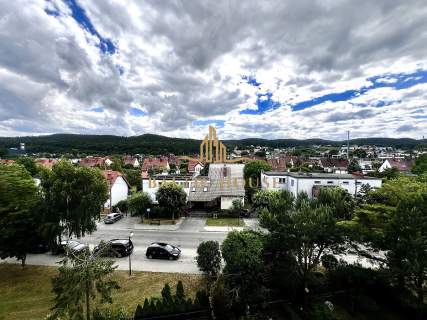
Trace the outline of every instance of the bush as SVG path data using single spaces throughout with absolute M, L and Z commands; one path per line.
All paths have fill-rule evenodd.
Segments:
M 221 254 L 218 241 L 206 241 L 199 244 L 197 251 L 197 255 L 196 259 L 199 269 L 210 276 L 216 276 L 220 272 L 221 268 Z
M 117 212 L 117 208 L 118 209 L 123 213 L 127 213 L 128 211 L 128 200 L 121 200 L 114 206 L 113 207 L 113 212 Z
M 132 216 L 138 216 L 142 217 L 145 215 L 147 208 L 151 208 L 152 204 L 152 202 L 151 198 L 147 193 L 143 192 L 139 192 L 132 195 L 132 196 L 128 198 L 128 209 Z
M 169 284 L 165 284 L 165 285 L 161 292 L 161 298 L 154 297 L 149 299 L 145 299 L 143 306 L 138 305 L 135 311 L 134 318 L 136 320 L 144 319 L 145 317 L 166 315 L 200 310 L 208 308 L 209 302 L 206 293 L 201 291 L 197 292 L 195 301 L 193 302 L 190 298 L 186 299 L 183 285 L 181 281 L 179 281 L 176 287 L 175 294 L 173 294 Z
M 243 204 L 241 200 L 240 199 L 236 199 L 232 201 L 232 207 L 228 210 L 230 214 L 234 216 L 239 217 L 243 210 Z

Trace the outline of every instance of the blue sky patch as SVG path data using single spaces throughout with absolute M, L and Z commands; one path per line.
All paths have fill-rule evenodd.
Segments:
M 142 110 L 138 108 L 130 108 L 129 111 L 130 115 L 138 117 L 145 116 L 147 113 Z
M 110 39 L 105 38 L 100 35 L 87 16 L 83 8 L 82 8 L 77 4 L 76 0 L 64 0 L 64 1 L 72 11 L 72 17 L 84 28 L 93 35 L 97 37 L 100 41 L 99 48 L 103 53 L 114 54 L 116 51 L 116 47 Z M 49 9 L 49 12 L 45 10 L 47 14 L 53 13 L 52 16 L 56 14 Z
M 209 119 L 207 120 L 197 120 L 193 121 L 193 125 L 198 126 L 213 125 L 214 125 L 218 128 L 220 128 L 224 127 L 225 121 L 223 120 L 213 120 L 215 119 L 209 120 Z
M 272 99 L 273 94 L 270 92 L 268 92 L 264 94 L 257 93 L 257 109 L 247 109 L 240 111 L 240 114 L 252 114 L 259 115 L 264 113 L 268 111 L 274 110 L 280 107 L 281 105 L 279 102 Z
M 246 81 L 249 84 L 253 86 L 258 87 L 262 84 L 258 82 L 257 82 L 256 78 L 252 76 L 242 76 L 242 79 Z
M 327 102 L 335 102 L 351 100 L 373 89 L 389 87 L 398 90 L 405 89 L 421 83 L 427 83 L 427 70 L 421 70 L 421 69 L 411 73 L 387 74 L 368 78 L 367 80 L 371 82 L 371 85 L 362 87 L 358 89 L 354 89 L 341 92 L 328 94 L 309 100 L 304 101 L 291 105 L 292 111 L 299 111 Z M 264 94 L 257 93 L 257 109 L 247 109 L 240 111 L 240 114 L 248 114 L 259 115 L 278 108 L 282 105 L 281 103 L 272 99 L 272 93 L 268 92 Z M 378 101 L 375 107 L 383 107 L 400 101 L 389 102 Z M 250 83 L 249 77 L 241 77 Z
M 94 107 L 88 110 L 90 111 L 100 113 L 104 112 L 104 108 L 102 107 Z

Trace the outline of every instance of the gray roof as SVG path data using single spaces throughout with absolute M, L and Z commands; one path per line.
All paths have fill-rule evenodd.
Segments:
M 301 179 L 334 179 L 355 180 L 376 180 L 381 179 L 375 177 L 363 176 L 348 174 L 325 173 L 316 173 L 294 172 L 279 172 L 269 171 L 264 173 L 265 175 L 270 176 L 279 176 L 281 177 L 286 176 Z
M 224 166 L 211 166 L 209 170 L 209 176 L 205 177 L 201 176 L 197 177 L 191 182 L 188 200 L 195 202 L 206 202 L 211 201 L 219 197 L 229 196 L 230 197 L 244 197 L 245 193 L 243 175 L 243 171 L 236 167 L 231 167 L 231 165 Z

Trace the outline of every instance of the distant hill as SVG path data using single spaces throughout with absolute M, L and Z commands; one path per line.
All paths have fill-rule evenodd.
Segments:
M 148 134 L 137 136 L 126 137 L 110 135 L 88 135 L 66 134 L 52 134 L 54 135 L 19 137 L 0 137 L 0 147 L 7 148 L 18 147 L 20 142 L 26 143 L 26 150 L 31 153 L 37 153 L 41 152 L 52 153 L 80 153 L 105 155 L 112 154 L 162 154 L 173 153 L 177 155 L 191 154 L 199 151 L 200 140 L 190 139 L 172 138 L 158 135 Z M 330 145 L 337 146 L 346 144 L 346 141 L 334 141 L 318 139 L 308 139 L 304 140 L 290 139 L 278 139 L 274 140 L 251 138 L 252 139 L 231 140 L 223 141 L 229 148 L 254 146 L 258 145 L 275 148 L 296 147 L 303 147 L 313 145 Z M 406 138 L 397 139 L 389 138 L 362 138 L 349 140 L 351 144 L 366 145 L 389 146 L 399 148 L 415 148 L 422 145 L 426 146 L 426 140 L 418 140 Z

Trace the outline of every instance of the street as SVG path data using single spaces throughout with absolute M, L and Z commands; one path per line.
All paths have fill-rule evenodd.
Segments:
M 98 223 L 97 230 L 92 234 L 77 240 L 85 244 L 88 244 L 91 249 L 102 240 L 106 241 L 119 238 L 128 238 L 130 233 L 133 232 L 132 241 L 134 245 L 134 250 L 131 256 L 131 260 L 132 270 L 139 271 L 166 272 L 191 273 L 199 273 L 195 259 L 198 246 L 200 242 L 208 240 L 213 240 L 221 242 L 225 239 L 227 232 L 206 232 L 202 230 L 205 222 L 204 218 L 188 218 L 180 225 L 178 230 L 173 231 L 161 230 L 152 230 L 138 229 L 138 218 L 130 217 L 126 217 L 121 220 L 113 224 L 104 224 L 102 221 Z M 151 243 L 156 241 L 169 243 L 181 248 L 181 255 L 179 259 L 175 261 L 155 259 L 147 259 L 145 255 L 146 249 Z M 62 258 L 62 256 L 56 256 L 49 253 L 44 254 L 29 254 L 26 263 L 30 265 L 42 265 L 55 266 Z M 129 270 L 129 256 L 115 259 L 119 270 Z M 11 263 L 20 263 L 15 259 L 5 259 Z

